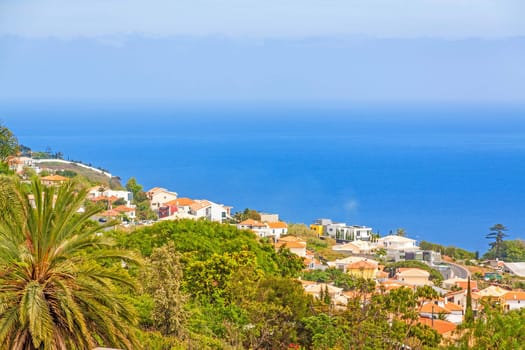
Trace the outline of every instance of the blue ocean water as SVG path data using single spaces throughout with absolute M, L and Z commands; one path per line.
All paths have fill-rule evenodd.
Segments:
M 383 235 L 402 226 L 410 237 L 485 252 L 488 242 L 484 237 L 492 224 L 501 223 L 508 227 L 510 238 L 525 238 L 525 108 L 517 106 L 429 105 L 404 106 L 400 105 L 321 106 L 294 104 L 210 105 L 126 104 L 75 104 L 49 105 L 35 104 L 0 105 L 0 120 L 15 132 L 20 142 L 34 149 L 61 151 L 65 157 L 102 167 L 125 180 L 134 175 L 145 188 L 161 186 L 193 198 L 203 198 L 233 206 L 236 211 L 248 207 L 268 212 L 278 212 L 285 221 L 309 223 L 320 216 L 351 224 L 368 225 Z

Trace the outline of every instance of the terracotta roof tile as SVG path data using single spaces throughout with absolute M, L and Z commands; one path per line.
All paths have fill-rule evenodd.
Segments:
M 420 312 L 421 313 L 431 313 L 438 314 L 443 313 L 448 314 L 451 312 L 450 311 L 444 308 L 434 304 L 435 303 L 430 302 L 430 303 L 425 304 L 421 307 Z
M 286 223 L 280 221 L 278 222 L 267 222 L 266 224 L 271 228 L 275 229 L 282 228 L 286 228 L 288 227 Z
M 448 333 L 455 330 L 456 329 L 456 325 L 454 323 L 447 321 L 436 319 L 433 320 L 428 318 L 419 318 L 419 323 L 427 325 L 436 330 L 438 333 L 443 334 Z
M 514 291 L 510 291 L 504 295 L 504 299 L 508 301 L 509 300 L 525 300 L 525 292 Z

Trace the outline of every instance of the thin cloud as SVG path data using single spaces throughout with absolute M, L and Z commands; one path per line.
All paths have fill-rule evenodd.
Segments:
M 0 6 L 0 35 L 14 35 L 30 37 L 92 37 L 137 34 L 149 36 L 211 36 L 266 38 L 287 38 L 350 35 L 380 37 L 424 37 L 457 38 L 474 37 L 487 38 L 520 36 L 525 35 L 525 23 L 522 19 L 525 7 L 521 0 L 289 0 L 153 0 L 149 1 L 135 0 L 93 0 L 89 1 L 71 0 L 3 0 Z

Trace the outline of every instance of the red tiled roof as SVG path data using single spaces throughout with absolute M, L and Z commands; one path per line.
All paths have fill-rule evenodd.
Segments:
M 430 313 L 439 314 L 441 313 L 448 314 L 451 312 L 450 311 L 444 308 L 434 304 L 435 303 L 430 302 L 430 303 L 425 304 L 421 307 L 420 312 L 421 313 Z
M 504 299 L 507 300 L 525 300 L 525 292 L 514 291 L 510 291 L 504 295 Z
M 120 205 L 122 206 L 115 207 L 113 210 L 120 212 L 131 212 L 136 210 L 133 208 L 128 207 L 124 205 Z
M 283 222 L 279 221 L 280 222 L 267 222 L 267 225 L 271 228 L 275 229 L 280 228 L 287 228 L 287 224 Z
M 275 244 L 276 249 L 277 248 L 281 247 L 290 248 L 306 248 L 306 244 L 301 242 L 282 242 L 280 241 Z
M 452 303 L 445 303 L 444 306 L 444 308 L 450 311 L 463 311 L 463 307 L 462 307 L 459 305 Z
M 113 210 L 108 210 L 100 213 L 99 216 L 111 217 L 115 217 L 120 215 L 120 212 L 117 211 L 112 209 Z
M 429 326 L 437 331 L 438 333 L 443 334 L 448 333 L 456 329 L 456 325 L 454 323 L 447 321 L 436 319 L 433 320 L 428 318 L 419 318 L 419 323 Z
M 172 206 L 170 205 L 179 206 L 190 206 L 194 204 L 195 202 L 195 201 L 189 198 L 184 198 L 178 198 L 176 199 L 165 203 L 165 205 Z

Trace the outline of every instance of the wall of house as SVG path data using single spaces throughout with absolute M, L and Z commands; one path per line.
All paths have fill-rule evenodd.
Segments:
M 525 307 L 525 300 L 507 300 L 505 304 L 506 304 L 506 309 L 509 310 L 517 310 Z

